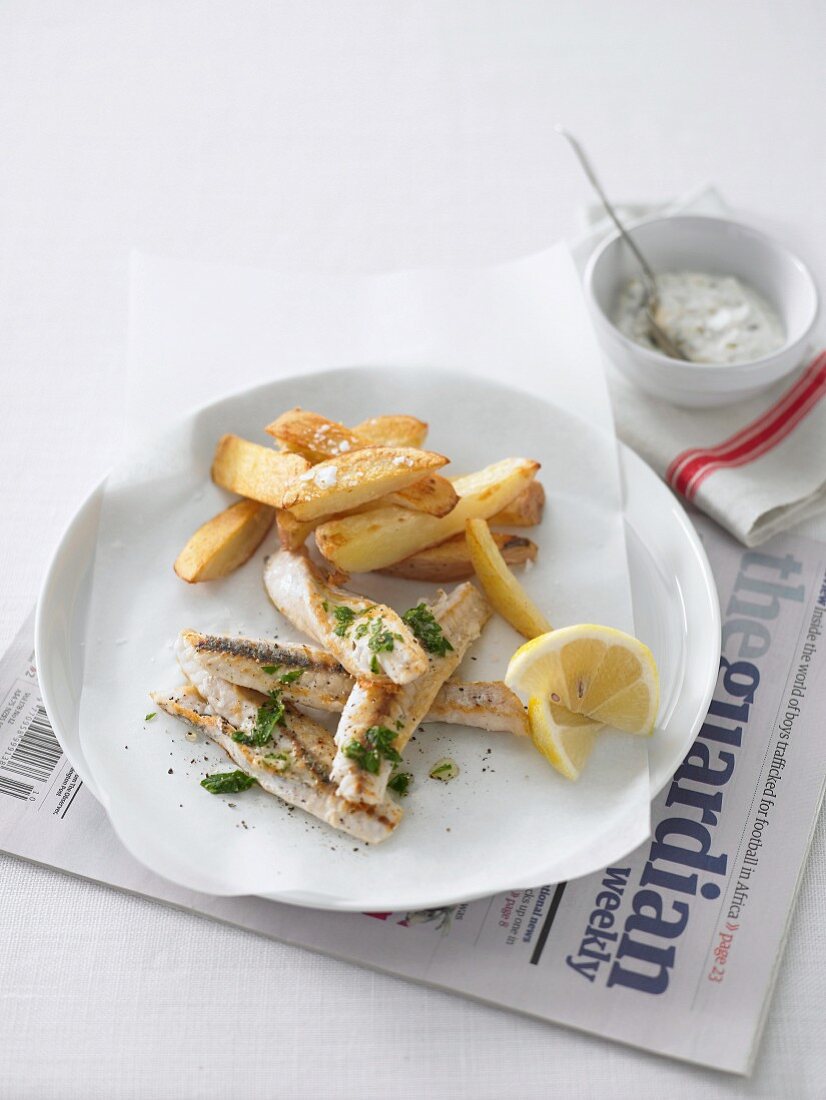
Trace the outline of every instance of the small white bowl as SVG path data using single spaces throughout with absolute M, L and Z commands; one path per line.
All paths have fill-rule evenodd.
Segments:
M 705 407 L 729 404 L 748 398 L 792 372 L 804 359 L 819 310 L 818 290 L 806 265 L 787 248 L 760 231 L 728 219 L 695 215 L 678 215 L 645 220 L 630 231 L 655 273 L 690 271 L 738 277 L 762 293 L 778 312 L 787 336 L 781 349 L 763 358 L 735 364 L 701 364 L 673 359 L 658 351 L 641 346 L 618 330 L 612 319 L 620 290 L 629 280 L 639 276 L 639 265 L 618 233 L 599 245 L 589 260 L 584 277 L 586 293 L 600 341 L 611 362 L 630 380 L 651 395 L 684 407 Z

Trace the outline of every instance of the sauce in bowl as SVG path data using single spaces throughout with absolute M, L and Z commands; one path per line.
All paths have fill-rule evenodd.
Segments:
M 730 364 L 760 359 L 780 349 L 785 342 L 785 332 L 779 315 L 766 299 L 752 287 L 734 276 L 714 275 L 695 272 L 677 272 L 658 275 L 656 279 L 659 300 L 656 319 L 690 361 L 699 363 Z M 639 279 L 632 279 L 620 291 L 613 320 L 621 332 L 639 344 L 657 350 L 651 338 L 643 284 Z

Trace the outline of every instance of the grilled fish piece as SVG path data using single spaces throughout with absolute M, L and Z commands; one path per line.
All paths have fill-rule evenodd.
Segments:
M 477 638 L 492 612 L 490 605 L 472 583 L 466 582 L 447 594 L 441 591 L 428 607 L 452 648 L 444 654 L 428 652 L 428 670 L 417 681 L 404 687 L 357 680 L 344 708 L 335 736 L 337 750 L 330 778 L 338 783 L 338 794 L 351 800 L 376 804 L 384 799 L 393 761 L 387 752 L 376 751 L 380 738 L 397 760 L 418 725 L 428 712 L 440 688 L 458 666 L 470 644 Z
M 340 711 L 352 688 L 353 679 L 336 659 L 320 648 L 296 643 L 282 643 L 225 635 L 209 635 L 190 630 L 182 630 L 176 643 L 176 653 L 191 650 L 193 658 L 207 671 L 232 683 L 267 694 L 277 687 L 291 701 L 324 711 Z M 287 682 L 281 680 L 286 674 Z
M 219 715 L 208 713 L 208 704 L 193 689 L 174 694 L 152 693 L 152 698 L 159 708 L 205 735 L 218 744 L 241 770 L 255 779 L 263 789 L 347 834 L 366 843 L 377 844 L 389 837 L 402 818 L 403 810 L 388 798 L 379 805 L 356 805 L 338 796 L 329 777 L 329 767 L 316 751 L 324 738 L 330 743 L 330 734 L 305 717 L 290 711 L 285 716 L 285 725 L 279 728 L 270 744 L 260 748 L 245 745 L 233 740 L 238 728 Z
M 393 609 L 330 585 L 303 548 L 298 551 L 282 550 L 266 559 L 264 575 L 265 586 L 276 608 L 298 628 L 321 644 L 355 677 L 406 684 L 420 677 L 428 668 L 427 656 L 410 630 Z
M 439 690 L 424 719 L 424 723 L 440 722 L 463 725 L 492 732 L 508 732 L 518 736 L 530 736 L 530 728 L 526 709 L 512 690 L 503 681 L 489 681 L 471 682 L 449 679 Z
M 179 637 L 179 644 L 185 643 L 193 649 L 198 661 L 208 671 L 229 682 L 265 693 L 279 687 L 285 699 L 320 711 L 340 712 L 346 703 L 355 681 L 336 660 L 320 648 L 294 643 L 281 643 L 224 635 L 209 635 L 185 629 Z M 465 725 L 484 730 L 509 732 L 520 736 L 529 734 L 527 714 L 520 700 L 502 681 L 480 682 L 449 680 L 439 690 L 423 722 L 440 722 Z M 297 680 L 282 684 L 280 676 L 301 672 Z
M 230 723 L 240 733 L 250 733 L 255 730 L 261 708 L 268 703 L 268 695 L 231 683 L 202 668 L 194 648 L 180 635 L 175 644 L 175 654 L 182 671 L 196 691 L 205 701 L 210 711 Z M 334 743 L 329 731 L 285 703 L 283 725 L 274 727 L 273 737 L 277 738 L 292 732 L 302 740 L 303 751 L 294 757 L 294 767 L 303 781 L 313 782 L 315 777 L 328 777 L 334 756 Z

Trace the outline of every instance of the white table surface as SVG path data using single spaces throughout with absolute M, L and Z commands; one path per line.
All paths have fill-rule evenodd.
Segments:
M 0 314 L 2 329 L 0 468 L 0 646 L 5 647 L 34 600 L 48 555 L 75 506 L 118 454 L 129 249 L 298 269 L 328 267 L 363 270 L 503 260 L 538 248 L 577 229 L 576 208 L 590 196 L 550 127 L 560 119 L 586 140 L 613 195 L 662 200 L 712 177 L 735 208 L 767 214 L 805 254 L 826 286 L 826 169 L 822 64 L 826 9 L 816 1 L 693 0 L 691 5 L 664 5 L 653 0 L 538 0 L 255 2 L 5 0 L 0 7 Z M 755 1075 L 745 1082 L 668 1062 L 341 964 L 0 856 L 0 1095 L 12 1097 L 181 1097 L 238 1095 L 287 1097 L 500 1097 L 513 1090 L 539 1097 L 826 1097 L 823 1008 L 826 997 L 826 941 L 819 909 L 826 878 L 826 831 L 820 822 Z

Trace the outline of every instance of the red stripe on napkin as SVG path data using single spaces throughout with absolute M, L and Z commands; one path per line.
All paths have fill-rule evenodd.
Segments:
M 820 361 L 819 356 L 776 403 L 768 408 L 760 417 L 746 425 L 745 427 L 722 443 L 713 447 L 689 449 L 679 454 L 673 461 L 666 472 L 666 480 L 672 482 L 677 471 L 690 459 L 707 454 L 716 454 L 729 447 L 755 435 L 778 416 L 809 382 Z
M 737 467 L 752 461 L 764 454 L 785 439 L 826 393 L 826 352 L 820 354 L 783 396 L 762 415 L 729 438 L 714 447 L 689 449 L 678 455 L 667 468 L 666 479 L 671 487 L 689 499 L 693 499 L 702 483 L 710 474 L 723 467 Z

